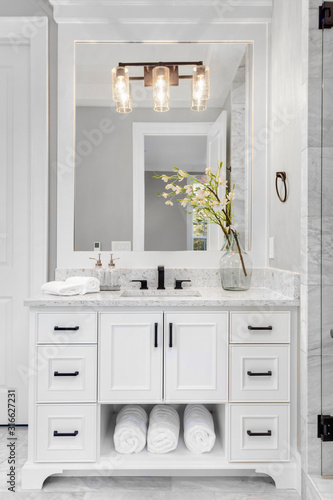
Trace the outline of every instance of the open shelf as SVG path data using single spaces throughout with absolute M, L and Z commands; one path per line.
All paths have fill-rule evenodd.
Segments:
M 225 417 L 225 405 L 205 405 L 212 413 L 215 425 L 216 441 L 214 447 L 210 453 L 196 454 L 188 450 L 184 442 L 183 433 L 183 411 L 186 405 L 172 405 L 179 411 L 181 423 L 179 441 L 177 449 L 169 453 L 163 454 L 157 454 L 148 452 L 146 447 L 142 452 L 128 455 L 116 452 L 114 446 L 113 438 L 116 416 L 121 407 L 116 408 L 112 408 L 113 405 L 103 405 L 102 414 L 102 419 L 108 419 L 103 431 L 103 426 L 101 426 L 101 461 L 111 463 L 113 470 L 122 469 L 172 469 L 219 469 L 226 464 L 226 453 L 223 445 L 224 441 L 222 433 L 222 427 L 224 427 Z M 154 405 L 142 405 L 148 413 Z

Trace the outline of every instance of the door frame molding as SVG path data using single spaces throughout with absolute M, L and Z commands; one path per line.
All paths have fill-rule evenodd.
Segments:
M 30 45 L 30 63 L 29 67 L 30 79 L 30 181 L 29 189 L 30 193 L 30 257 L 29 286 L 28 291 L 30 295 L 38 293 L 41 285 L 47 280 L 48 258 L 48 169 L 49 162 L 48 153 L 48 25 L 48 18 L 44 16 L 35 16 L 33 17 L 1 17 L 0 22 L 0 43 L 11 44 L 14 50 L 19 50 L 22 45 Z
M 145 171 L 144 146 L 145 136 L 173 136 L 177 135 L 188 136 L 207 136 L 210 128 L 213 124 L 212 122 L 195 122 L 191 123 L 181 122 L 177 123 L 167 122 L 163 123 L 145 122 L 134 122 L 133 125 L 133 251 L 144 251 L 145 208 L 145 184 L 144 175 Z

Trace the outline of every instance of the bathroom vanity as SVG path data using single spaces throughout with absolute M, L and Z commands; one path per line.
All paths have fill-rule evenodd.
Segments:
M 152 291 L 126 290 L 71 297 L 38 296 L 25 302 L 30 306 L 30 361 L 29 458 L 23 469 L 23 489 L 40 489 L 48 476 L 58 474 L 73 476 L 176 475 L 245 475 L 260 473 L 271 475 L 279 488 L 297 488 L 299 466 L 297 459 L 297 330 L 298 300 L 259 288 L 244 292 L 226 292 L 219 288 Z M 178 448 L 170 453 L 161 455 L 149 453 L 146 449 L 137 454 L 123 455 L 114 451 L 113 434 L 116 414 L 123 405 L 136 402 L 149 411 L 157 403 L 173 404 L 178 410 L 181 418 L 186 403 L 204 403 L 213 415 L 217 439 L 212 452 L 199 455 L 193 454 L 185 447 L 181 433 Z

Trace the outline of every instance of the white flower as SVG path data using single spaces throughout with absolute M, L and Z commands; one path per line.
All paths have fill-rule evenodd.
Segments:
M 235 199 L 236 199 L 236 194 L 235 196 L 234 192 L 230 192 L 227 196 L 227 198 L 231 201 Z
M 180 177 L 184 178 L 188 177 L 188 176 L 187 172 L 184 171 L 179 169 L 178 171 L 178 175 L 180 175 Z
M 212 168 L 211 167 L 207 167 L 205 170 L 205 174 L 207 175 L 211 173 L 212 172 Z
M 172 184 L 167 184 L 166 187 L 167 190 L 172 189 L 173 184 L 172 186 Z
M 164 182 L 167 182 L 168 181 L 168 177 L 166 175 L 162 175 L 161 178 Z
M 167 205 L 173 206 L 173 202 L 170 200 L 169 200 L 164 203 Z
M 205 192 L 203 190 L 199 189 L 196 193 L 197 198 L 200 200 L 204 199 L 205 195 Z
M 210 205 L 212 208 L 217 207 L 221 204 L 216 200 L 215 200 L 211 202 Z
M 193 191 L 193 186 L 191 185 L 187 185 L 185 188 L 186 192 L 188 195 L 192 193 Z
M 219 185 L 226 188 L 228 183 L 226 179 L 222 177 L 219 177 Z
M 225 207 L 229 202 L 230 201 L 226 198 L 224 198 L 221 202 L 222 207 Z
M 170 195 L 169 194 L 164 192 L 163 194 L 162 192 L 162 196 L 165 198 L 166 198 Z
M 206 205 L 206 200 L 201 200 L 200 202 L 200 206 L 205 207 Z
M 172 183 L 171 188 L 174 192 L 177 190 L 176 185 L 175 187 Z
M 192 206 L 196 206 L 197 201 L 194 199 L 193 199 L 191 203 Z
M 180 202 L 183 207 L 186 207 L 189 200 L 189 198 L 185 198 Z
M 210 196 L 210 192 L 209 191 L 205 191 L 205 197 L 209 197 Z
M 177 195 L 181 193 L 182 189 L 180 186 L 176 186 L 175 191 Z

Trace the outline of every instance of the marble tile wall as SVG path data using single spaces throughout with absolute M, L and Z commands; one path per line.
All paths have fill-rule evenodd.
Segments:
M 245 149 L 246 141 L 246 82 L 245 55 L 237 71 L 232 84 L 231 101 L 231 188 L 234 183 L 235 187 L 236 198 L 233 204 L 235 211 L 234 221 L 241 238 L 241 242 L 243 246 L 245 241 L 246 221 L 246 201 L 247 197 L 246 188 L 246 153 Z
M 308 474 L 320 474 L 321 468 L 321 444 L 317 437 L 316 420 L 321 408 L 320 388 L 321 354 L 320 342 L 321 336 L 320 320 L 321 302 L 320 284 L 321 280 L 321 154 L 321 64 L 318 22 L 318 9 L 313 0 L 303 0 L 303 72 L 302 91 L 304 115 L 302 133 L 301 216 L 301 283 L 300 287 L 301 307 L 300 347 L 301 399 L 301 445 L 303 484 L 302 498 L 307 499 L 316 498 L 313 493 L 314 487 L 308 484 Z
M 304 489 L 302 496 L 305 500 L 321 498 L 333 498 L 333 481 L 321 479 L 321 472 L 328 475 L 333 475 L 333 443 L 322 443 L 316 436 L 316 416 L 322 412 L 333 414 L 333 394 L 331 390 L 333 376 L 333 343 L 329 333 L 333 325 L 333 202 L 332 194 L 333 184 L 333 144 L 332 140 L 333 124 L 333 66 L 332 62 L 333 46 L 333 30 L 318 30 L 318 7 L 322 4 L 322 0 L 303 0 L 303 84 L 302 88 L 305 114 L 303 122 L 302 161 L 302 198 L 301 225 L 302 243 L 301 286 L 301 336 L 300 340 L 301 382 L 302 463 Z M 324 99 L 323 130 L 321 126 L 321 114 L 322 72 L 324 76 Z M 309 479 L 308 475 L 314 476 L 316 480 Z M 324 55 L 322 59 L 322 48 L 324 42 Z

